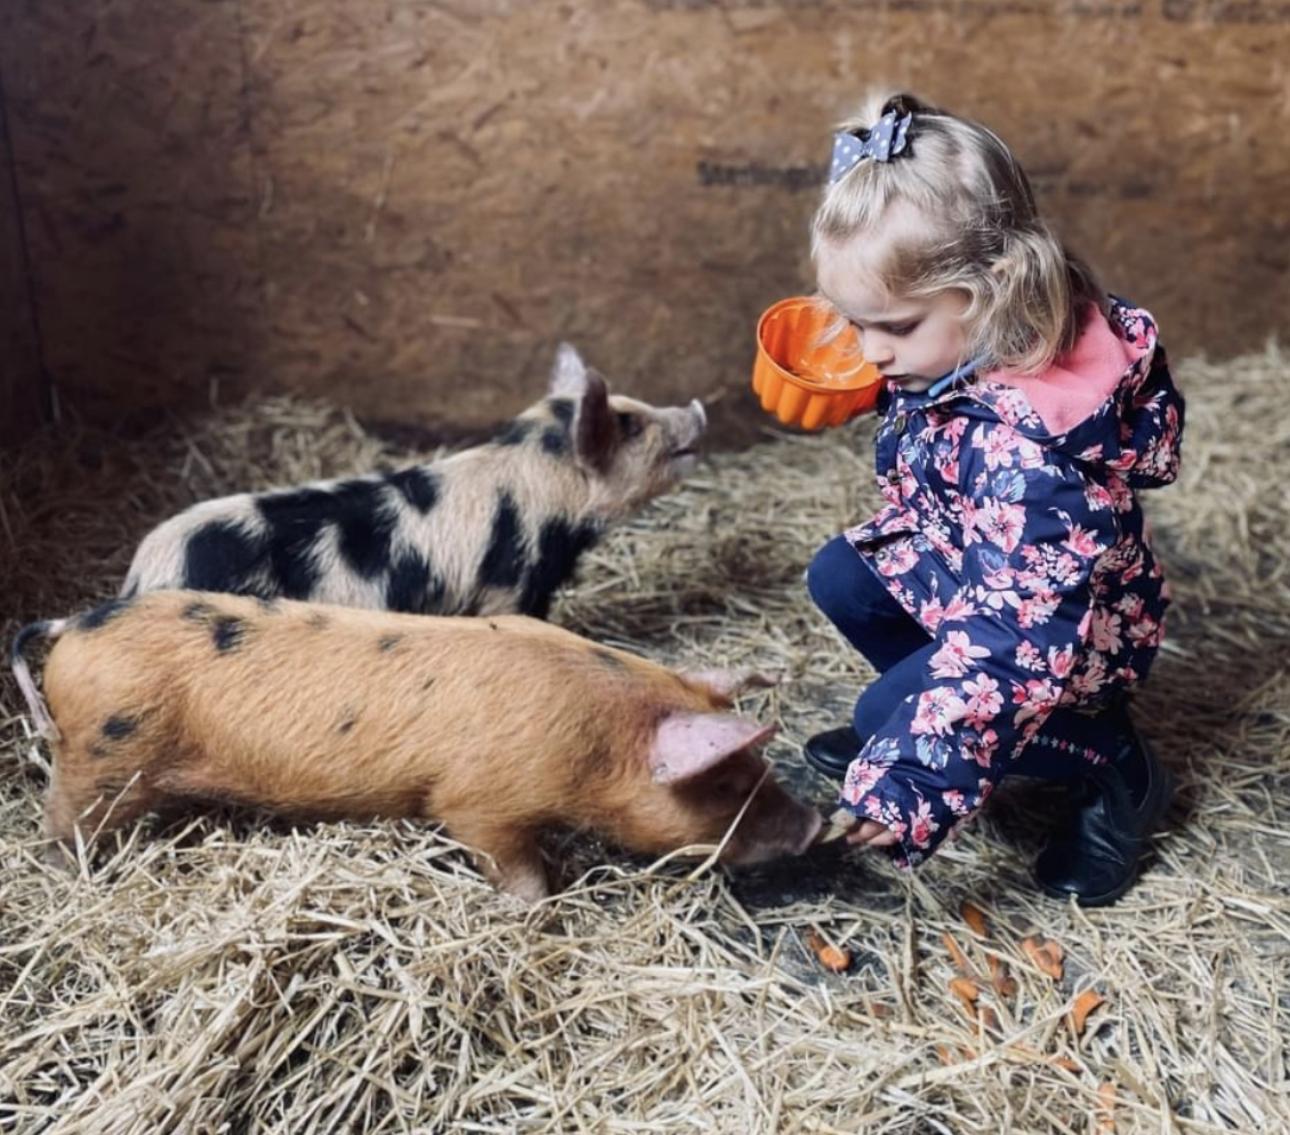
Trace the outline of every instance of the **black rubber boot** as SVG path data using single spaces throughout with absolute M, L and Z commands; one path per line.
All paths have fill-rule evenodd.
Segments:
M 844 781 L 849 764 L 858 756 L 862 743 L 851 726 L 844 726 L 813 735 L 804 744 L 804 757 L 808 764 L 828 777 Z
M 1146 742 L 1131 727 L 1120 760 L 1097 769 L 1081 785 L 1075 813 L 1067 825 L 1054 835 L 1035 863 L 1036 882 L 1048 895 L 1064 899 L 1074 895 L 1082 907 L 1108 906 L 1122 896 L 1135 881 L 1152 832 L 1164 816 L 1172 796 L 1171 776 L 1158 762 Z

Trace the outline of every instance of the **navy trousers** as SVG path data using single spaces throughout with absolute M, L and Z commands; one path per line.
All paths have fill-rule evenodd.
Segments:
M 925 689 L 929 661 L 938 644 L 888 592 L 876 574 L 841 535 L 820 548 L 807 570 L 807 585 L 813 601 L 880 675 L 862 692 L 855 705 L 852 724 L 863 742 L 880 730 L 903 700 Z M 1123 700 L 1099 714 L 1089 714 L 1058 707 L 1046 720 L 1039 736 L 1048 735 L 1089 748 L 1114 760 L 1132 734 Z M 1093 766 L 1081 756 L 1036 743 L 1036 737 L 1007 771 L 1048 780 L 1070 780 L 1087 776 Z

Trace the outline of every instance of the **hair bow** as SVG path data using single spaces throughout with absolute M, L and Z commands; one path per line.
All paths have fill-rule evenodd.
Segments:
M 883 114 L 874 126 L 866 130 L 835 133 L 829 183 L 833 184 L 842 178 L 864 158 L 872 158 L 877 161 L 886 162 L 906 149 L 908 131 L 912 117 L 912 112 L 899 117 L 894 109 Z

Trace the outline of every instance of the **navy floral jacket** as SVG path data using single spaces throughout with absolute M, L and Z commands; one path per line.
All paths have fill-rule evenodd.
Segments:
M 1057 706 L 1096 707 L 1145 678 L 1160 643 L 1168 590 L 1150 547 L 1136 489 L 1166 485 L 1177 477 L 1184 410 L 1149 313 L 1113 299 L 1107 317 L 1092 309 L 1076 346 L 1048 372 L 1025 379 L 997 372 L 972 375 L 938 395 L 911 393 L 889 384 L 876 441 L 876 464 L 885 506 L 869 521 L 845 535 L 902 605 L 938 642 L 919 694 L 906 699 L 880 732 L 868 740 L 847 773 L 841 801 L 859 816 L 880 821 L 901 836 L 892 853 L 899 864 L 913 867 L 976 810 Z

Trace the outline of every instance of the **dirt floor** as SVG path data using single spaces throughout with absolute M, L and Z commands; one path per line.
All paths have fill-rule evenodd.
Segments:
M 1157 545 L 1175 588 L 1168 639 L 1136 714 L 1179 782 L 1178 797 L 1145 878 L 1116 908 L 1086 913 L 1037 895 L 1028 868 L 1062 799 L 1052 789 L 1011 781 L 980 820 L 914 876 L 898 874 L 881 858 L 826 845 L 801 860 L 749 874 L 627 857 L 584 836 L 555 833 L 547 846 L 566 892 L 529 911 L 489 890 L 453 843 L 416 824 L 282 826 L 251 815 L 211 814 L 169 826 L 145 822 L 67 875 L 41 865 L 38 822 L 47 765 L 6 672 L 0 696 L 0 1132 L 686 1132 L 1290 1132 L 1290 826 L 1290 503 L 1290 361 L 1272 351 L 1220 364 L 1190 361 L 1177 368 L 1190 407 L 1181 483 L 1148 499 Z M 832 790 L 800 764 L 799 744 L 812 731 L 841 722 L 869 674 L 809 604 L 800 577 L 814 548 L 874 506 L 869 422 L 819 437 L 767 434 L 754 448 L 714 456 L 689 482 L 596 548 L 552 618 L 583 633 L 668 662 L 755 666 L 785 674 L 784 685 L 742 703 L 783 726 L 770 751 L 783 777 L 827 810 Z M 116 590 L 136 540 L 157 520 L 200 497 L 392 464 L 413 456 L 327 406 L 272 400 L 177 423 L 141 442 L 84 432 L 40 439 L 0 462 L 6 644 L 22 621 L 70 612 Z M 850 971 L 834 975 L 821 965 L 812 936 L 849 952 Z

